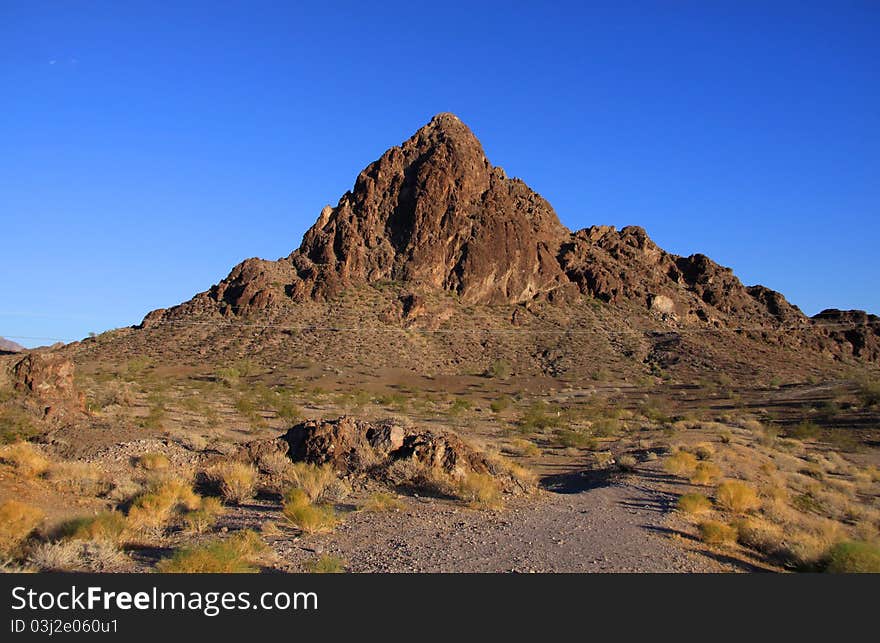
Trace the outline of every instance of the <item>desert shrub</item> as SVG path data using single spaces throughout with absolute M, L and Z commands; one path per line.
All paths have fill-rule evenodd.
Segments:
M 310 562 L 306 565 L 306 570 L 311 573 L 345 573 L 345 561 L 339 557 L 328 554 L 325 554 L 320 557 Z
M 458 497 L 472 507 L 478 508 L 493 509 L 500 507 L 501 503 L 501 490 L 499 482 L 489 474 L 482 474 L 474 472 L 467 472 L 457 482 L 456 489 Z
M 738 541 L 745 546 L 767 555 L 776 556 L 782 548 L 785 540 L 785 534 L 781 526 L 763 519 L 754 517 L 747 517 L 734 522 L 738 536 Z
M 520 438 L 516 438 L 507 443 L 504 447 L 504 450 L 512 455 L 530 457 L 538 457 L 541 453 L 540 447 L 528 440 Z
M 610 418 L 606 418 L 593 422 L 591 429 L 594 436 L 602 438 L 612 437 L 618 433 L 620 428 L 620 424 L 616 419 Z
M 27 478 L 34 478 L 39 476 L 46 472 L 50 465 L 49 459 L 44 456 L 40 450 L 30 443 L 26 442 L 17 442 L 0 448 L 0 462 L 13 466 L 20 475 Z
M 19 441 L 26 440 L 38 434 L 39 430 L 38 426 L 33 417 L 24 410 L 11 406 L 4 406 L 0 408 L 0 444 L 13 443 Z
M 168 469 L 170 466 L 170 461 L 167 456 L 161 453 L 153 452 L 144 454 L 138 457 L 137 462 L 138 466 L 148 471 L 162 471 Z
M 453 416 L 457 416 L 464 412 L 470 410 L 472 407 L 472 403 L 468 400 L 460 397 L 453 400 L 449 408 L 449 414 Z
M 148 532 L 158 532 L 165 528 L 172 519 L 180 515 L 198 508 L 202 499 L 194 492 L 189 484 L 181 480 L 172 478 L 159 482 L 150 490 L 134 499 L 128 512 L 127 519 L 128 526 L 134 530 Z
M 560 411 L 549 409 L 546 403 L 541 402 L 533 405 L 523 413 L 520 422 L 520 428 L 524 431 L 539 431 L 551 428 L 560 427 L 564 421 Z
M 220 382 L 229 387 L 234 387 L 238 385 L 242 373 L 235 366 L 230 366 L 228 367 L 222 367 L 217 369 L 215 373 L 215 379 Z
M 863 407 L 870 408 L 880 405 L 880 381 L 873 382 L 869 381 L 860 382 L 858 393 L 858 397 L 860 402 Z
M 796 425 L 787 429 L 785 433 L 786 437 L 801 440 L 815 439 L 820 435 L 820 427 L 816 424 L 810 421 L 803 421 Z
M 338 479 L 332 467 L 329 463 L 318 465 L 302 462 L 296 462 L 287 470 L 292 485 L 302 490 L 313 504 L 328 500 L 326 497 Z
M 719 467 L 713 463 L 705 461 L 699 461 L 695 469 L 690 478 L 690 482 L 697 485 L 709 485 L 714 484 L 716 480 L 720 477 L 721 471 Z
M 640 409 L 641 414 L 650 421 L 659 424 L 667 424 L 672 421 L 671 412 L 668 403 L 664 400 L 660 398 L 652 398 L 643 403 Z
M 282 508 L 282 514 L 293 526 L 308 534 L 331 532 L 338 522 L 333 506 L 312 504 L 309 496 L 303 489 L 295 488 L 288 492 L 285 496 Z
M 696 514 L 705 512 L 711 510 L 712 506 L 711 501 L 704 495 L 696 493 L 690 493 L 682 495 L 678 500 L 677 508 L 684 513 L 691 514 Z
M 59 534 L 64 538 L 74 540 L 103 541 L 111 543 L 120 543 L 124 538 L 127 531 L 127 519 L 122 513 L 115 511 L 105 511 L 93 516 L 77 518 L 60 525 Z
M 288 472 L 292 465 L 290 458 L 285 454 L 278 451 L 274 451 L 263 455 L 258 458 L 257 465 L 260 471 L 273 476 L 284 477 Z
M 505 380 L 511 376 L 512 370 L 510 363 L 502 359 L 494 361 L 487 371 L 487 375 L 493 378 Z
M 696 468 L 697 464 L 697 458 L 694 454 L 680 450 L 667 457 L 664 463 L 664 467 L 666 471 L 674 475 L 684 476 L 692 474 Z
M 721 508 L 729 511 L 738 513 L 745 512 L 758 508 L 761 505 L 755 488 L 744 482 L 737 480 L 727 480 L 718 485 L 716 492 L 716 502 Z
M 111 381 L 101 393 L 98 403 L 101 408 L 113 405 L 125 407 L 131 406 L 135 401 L 135 395 L 131 383 L 119 381 Z
M 51 464 L 44 476 L 57 490 L 75 493 L 81 495 L 104 495 L 112 489 L 113 485 L 110 479 L 95 464 L 91 463 L 72 461 L 66 461 Z
M 825 571 L 829 573 L 880 573 L 880 544 L 861 541 L 848 541 L 836 544 L 828 552 L 825 559 Z
M 688 449 L 690 452 L 697 456 L 698 459 L 703 461 L 711 459 L 715 453 L 714 447 L 710 443 L 702 442 Z
M 162 561 L 155 567 L 159 573 L 253 573 L 259 570 L 255 565 L 262 553 L 266 550 L 266 546 L 255 532 L 246 529 L 225 539 L 213 541 L 199 546 L 182 548 L 176 551 L 171 558 Z
M 452 497 L 455 493 L 454 485 L 449 476 L 438 467 L 432 467 L 414 459 L 399 459 L 390 466 L 387 471 L 388 478 L 391 483 L 400 487 L 404 487 L 414 491 L 431 495 Z
M 719 545 L 728 545 L 737 541 L 737 531 L 735 527 L 718 521 L 709 520 L 699 523 L 698 528 L 701 539 L 708 544 Z
M 594 449 L 598 446 L 598 442 L 592 435 L 575 429 L 568 428 L 566 429 L 558 429 L 554 434 L 553 441 L 560 446 L 568 448 L 581 448 Z
M 18 548 L 36 528 L 43 519 L 43 512 L 37 508 L 15 500 L 7 500 L 0 503 L 0 560 L 11 558 L 16 552 Z
M 231 461 L 216 464 L 206 471 L 206 475 L 217 487 L 224 501 L 234 504 L 240 504 L 252 498 L 255 491 L 257 472 L 253 466 L 240 462 Z
M 619 468 L 623 471 L 630 472 L 635 471 L 638 463 L 638 461 L 636 457 L 630 454 L 623 454 L 617 458 L 617 463 Z
M 129 560 L 126 555 L 110 542 L 104 541 L 63 540 L 56 542 L 48 542 L 39 544 L 30 551 L 27 558 L 28 563 L 43 571 L 80 572 L 113 572 L 122 571 L 128 566 Z
M 504 396 L 493 400 L 490 404 L 490 408 L 493 412 L 498 413 L 505 410 L 510 407 L 511 402 L 509 397 Z
M 402 509 L 404 505 L 400 498 L 394 495 L 384 492 L 376 492 L 371 495 L 361 507 L 362 510 L 375 512 L 394 511 Z
M 204 533 L 210 529 L 224 513 L 225 509 L 219 499 L 212 497 L 201 498 L 201 499 L 198 507 L 183 514 L 183 520 L 188 531 L 200 534 Z

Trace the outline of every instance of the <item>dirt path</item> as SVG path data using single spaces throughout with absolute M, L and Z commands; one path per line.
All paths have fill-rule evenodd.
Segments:
M 636 478 L 611 481 L 579 480 L 576 474 L 554 480 L 556 491 L 543 493 L 540 498 L 513 501 L 504 512 L 484 512 L 465 509 L 434 499 L 409 500 L 405 510 L 392 513 L 351 512 L 333 536 L 285 543 L 276 541 L 276 549 L 283 558 L 299 558 L 304 551 L 333 554 L 344 558 L 353 572 L 707 572 L 734 571 L 733 567 L 682 547 L 667 536 L 663 520 L 668 510 L 668 499 Z

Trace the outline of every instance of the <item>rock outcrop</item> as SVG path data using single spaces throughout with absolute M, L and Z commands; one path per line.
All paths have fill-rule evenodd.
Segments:
M 10 378 L 14 389 L 24 395 L 25 400 L 42 411 L 47 418 L 57 420 L 69 419 L 83 413 L 85 409 L 85 396 L 77 387 L 74 380 L 75 367 L 71 360 L 57 353 L 34 351 L 30 352 L 11 367 Z

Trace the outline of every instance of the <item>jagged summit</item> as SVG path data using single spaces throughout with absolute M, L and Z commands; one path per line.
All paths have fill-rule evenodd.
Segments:
M 551 205 L 519 179 L 509 178 L 489 161 L 477 137 L 457 116 L 440 112 L 402 144 L 393 147 L 359 173 L 353 188 L 341 197 L 335 207 L 326 206 L 297 249 L 280 261 L 249 259 L 236 266 L 225 280 L 183 305 L 149 314 L 144 323 L 196 314 L 249 315 L 304 301 L 329 301 L 348 288 L 390 281 L 402 284 L 409 293 L 452 292 L 466 305 L 520 304 L 540 300 L 562 305 L 585 297 L 637 309 L 667 327 L 705 327 L 753 330 L 763 328 L 807 328 L 815 324 L 779 293 L 762 286 L 745 287 L 731 271 L 699 253 L 685 258 L 665 252 L 639 227 L 593 226 L 573 233 L 562 225 Z M 808 345 L 835 353 L 847 336 L 817 331 L 823 337 L 805 340 Z M 844 353 L 870 352 L 877 343 L 874 332 L 868 340 L 842 348 Z

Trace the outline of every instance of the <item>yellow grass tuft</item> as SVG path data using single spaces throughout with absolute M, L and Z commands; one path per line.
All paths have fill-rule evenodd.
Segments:
M 261 554 L 266 550 L 266 546 L 255 532 L 246 529 L 222 540 L 216 540 L 199 546 L 182 548 L 176 551 L 172 557 L 162 561 L 155 567 L 159 573 L 253 573 L 258 571 L 256 565 Z
M 293 486 L 302 490 L 313 504 L 325 500 L 324 495 L 331 490 L 338 480 L 331 464 L 316 465 L 303 462 L 296 462 L 287 471 Z
M 502 505 L 500 484 L 495 478 L 488 474 L 469 472 L 462 476 L 457 482 L 457 496 L 471 507 L 487 509 L 498 509 Z
M 183 519 L 187 530 L 193 533 L 202 534 L 209 530 L 225 512 L 225 508 L 219 499 L 211 497 L 201 498 L 198 507 L 184 514 Z
M 716 488 L 716 502 L 721 509 L 737 513 L 743 513 L 756 509 L 761 505 L 755 488 L 744 482 L 737 480 L 725 480 Z
M 688 514 L 697 514 L 709 511 L 712 507 L 711 501 L 704 495 L 696 493 L 689 493 L 681 496 L 677 503 L 678 510 Z
M 49 469 L 50 463 L 49 459 L 44 456 L 40 450 L 30 443 L 26 442 L 17 442 L 0 448 L 0 461 L 6 464 L 13 466 L 18 473 L 24 477 L 29 478 L 34 478 L 42 475 Z
M 736 528 L 721 522 L 712 520 L 708 520 L 700 523 L 698 527 L 701 539 L 708 544 L 717 545 L 729 545 L 735 543 L 737 538 L 737 532 Z
M 43 519 L 43 512 L 37 508 L 15 500 L 8 500 L 0 503 L 0 559 L 10 558 L 15 554 L 19 547 L 35 529 Z
M 309 562 L 306 566 L 307 571 L 311 573 L 318 573 L 322 574 L 329 573 L 345 573 L 345 561 L 339 557 L 328 554 L 324 555 L 314 560 Z
M 240 462 L 225 462 L 214 465 L 207 472 L 208 477 L 215 482 L 224 500 L 229 503 L 240 504 L 252 498 L 255 490 L 257 471 L 253 466 Z
M 679 476 L 690 476 L 696 468 L 697 464 L 697 458 L 694 454 L 684 451 L 678 451 L 667 457 L 664 463 L 664 468 L 668 473 Z
M 338 522 L 333 506 L 312 504 L 310 498 L 303 489 L 295 488 L 286 494 L 282 508 L 282 514 L 293 526 L 308 534 L 331 532 Z
M 395 511 L 401 510 L 404 506 L 403 502 L 397 496 L 384 492 L 376 492 L 371 495 L 361 507 L 362 510 L 374 512 Z
M 73 519 L 61 526 L 60 531 L 63 537 L 74 540 L 101 541 L 115 544 L 123 541 L 127 532 L 127 519 L 122 513 L 114 511 L 105 511 L 93 516 Z
M 170 466 L 170 460 L 164 454 L 155 452 L 142 455 L 137 459 L 137 465 L 148 471 L 162 471 L 168 469 Z
M 712 462 L 702 461 L 697 464 L 695 469 L 690 478 L 690 482 L 697 485 L 713 485 L 721 476 L 721 469 Z

